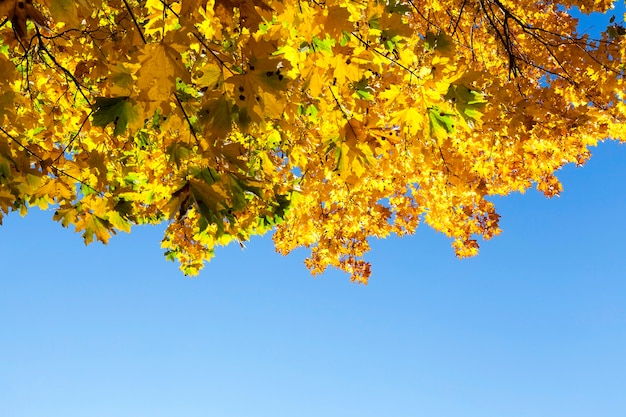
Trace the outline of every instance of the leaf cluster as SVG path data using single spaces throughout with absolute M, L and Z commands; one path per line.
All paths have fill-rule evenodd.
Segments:
M 500 234 L 499 217 L 489 197 L 536 187 L 549 197 L 562 190 L 555 173 L 566 163 L 584 164 L 599 138 L 625 138 L 624 74 L 625 26 L 613 18 L 598 39 L 577 32 L 577 21 L 568 10 L 575 6 L 586 12 L 607 12 L 613 1 L 540 3 L 493 0 L 376 0 L 367 2 L 286 0 L 0 0 L 0 218 L 13 210 L 25 215 L 31 207 L 54 208 L 54 219 L 81 232 L 86 244 L 96 240 L 106 243 L 112 234 L 143 224 L 168 223 L 162 244 L 168 259 L 177 260 L 186 274 L 196 274 L 219 246 L 273 230 L 276 249 L 285 254 L 301 246 L 311 250 L 306 266 L 316 275 L 330 266 L 346 271 L 354 281 L 366 282 L 372 271 L 364 259 L 371 238 L 413 233 L 422 221 L 451 238 L 458 257 L 476 255 L 480 241 Z

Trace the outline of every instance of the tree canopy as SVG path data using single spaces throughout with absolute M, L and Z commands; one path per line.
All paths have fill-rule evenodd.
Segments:
M 107 242 L 111 235 L 141 224 L 168 223 L 162 244 L 168 259 L 179 261 L 184 274 L 196 274 L 219 246 L 273 230 L 276 249 L 284 255 L 298 247 L 311 248 L 306 264 L 314 275 L 331 266 L 345 271 L 356 281 L 367 282 L 371 266 L 362 258 L 369 248 L 368 239 L 413 233 L 421 222 L 449 236 L 458 257 L 476 255 L 479 241 L 499 234 L 499 217 L 489 197 L 537 188 L 549 197 L 558 195 L 562 187 L 554 173 L 566 163 L 584 164 L 599 139 L 625 140 L 624 62 L 626 29 L 612 17 L 609 26 L 597 37 L 579 33 L 573 11 L 609 13 L 613 0 L 538 1 L 520 0 L 360 0 L 0 0 L 0 218 L 13 210 L 25 215 L 31 207 L 54 208 L 54 219 L 81 232 L 85 242 Z

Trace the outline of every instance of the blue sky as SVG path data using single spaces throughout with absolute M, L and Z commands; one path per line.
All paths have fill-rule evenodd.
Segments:
M 504 234 L 484 244 L 478 258 L 457 261 L 447 239 L 423 226 L 415 236 L 376 241 L 369 256 L 374 272 L 369 287 L 350 283 L 347 276 L 333 271 L 313 279 L 303 266 L 304 250 L 283 258 L 274 252 L 270 237 L 253 239 L 243 252 L 237 245 L 222 249 L 197 279 L 183 278 L 175 264 L 164 261 L 159 244 L 163 228 L 147 227 L 113 238 L 108 246 L 84 246 L 80 236 L 50 220 L 52 213 L 34 211 L 25 218 L 9 215 L 0 230 L 0 416 L 15 417 L 179 417 L 435 416 L 440 417 L 624 417 L 626 410 L 626 258 L 623 251 L 626 228 L 626 147 L 610 142 L 600 144 L 585 168 L 566 167 L 560 174 L 565 189 L 561 197 L 548 200 L 535 190 L 497 200 Z

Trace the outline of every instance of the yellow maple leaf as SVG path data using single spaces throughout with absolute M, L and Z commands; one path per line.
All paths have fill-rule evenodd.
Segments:
M 169 114 L 167 103 L 172 99 L 172 95 L 176 90 L 177 79 L 181 79 L 184 83 L 189 83 L 191 80 L 190 74 L 183 62 L 182 56 L 175 48 L 170 45 L 159 43 L 154 44 L 147 44 L 142 47 L 138 58 L 140 66 L 137 72 L 137 87 L 139 90 L 139 100 L 149 103 L 149 110 L 160 108 Z

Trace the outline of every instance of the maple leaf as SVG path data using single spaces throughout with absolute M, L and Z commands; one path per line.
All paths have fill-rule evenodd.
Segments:
M 454 121 L 452 117 L 455 115 L 451 113 L 447 113 L 438 107 L 435 106 L 429 110 L 429 116 L 430 122 L 431 132 L 435 137 L 441 141 L 447 138 L 449 134 L 454 133 Z
M 277 58 L 266 58 L 260 59 L 253 55 L 249 60 L 247 70 L 242 74 L 236 74 L 226 79 L 226 84 L 232 84 L 234 101 L 238 107 L 246 109 L 247 115 L 254 122 L 259 122 L 267 118 L 277 118 L 281 116 L 286 105 L 283 93 L 287 88 L 289 80 L 286 74 L 290 68 L 287 63 Z
M 86 213 L 76 222 L 76 231 L 83 231 L 83 236 L 85 244 L 89 244 L 96 240 L 106 244 L 111 236 L 111 232 L 110 230 L 111 226 L 108 221 L 92 214 Z
M 222 94 L 216 96 L 207 95 L 201 108 L 198 117 L 198 122 L 204 129 L 204 134 L 209 138 L 224 138 L 231 130 L 233 126 L 232 113 L 232 103 Z
M 68 28 L 76 28 L 80 26 L 79 13 L 79 7 L 85 5 L 85 1 L 65 0 L 50 0 L 49 12 L 55 22 L 63 22 Z
M 148 115 L 158 108 L 165 113 L 169 113 L 169 106 L 168 104 L 176 90 L 177 78 L 180 78 L 183 82 L 187 83 L 191 82 L 191 77 L 183 62 L 181 54 L 173 47 L 166 44 L 158 43 L 156 44 L 147 44 L 142 47 L 138 58 L 140 66 L 137 75 L 137 86 L 139 93 L 138 99 L 148 103 Z
M 47 20 L 43 14 L 37 9 L 31 0 L 4 0 L 0 2 L 0 17 L 6 16 L 6 20 L 10 21 L 17 37 L 21 39 L 25 39 L 27 35 L 27 21 L 30 20 L 40 27 L 47 28 Z
M 451 101 L 456 109 L 457 113 L 461 116 L 467 127 L 472 128 L 474 127 L 474 123 L 480 121 L 485 107 L 487 103 L 482 94 L 463 85 L 451 85 L 445 98 Z
M 93 109 L 93 123 L 95 126 L 106 127 L 109 123 L 114 123 L 114 135 L 118 135 L 125 132 L 129 123 L 133 122 L 138 116 L 133 104 L 128 97 L 115 97 L 111 98 L 101 97 L 96 97 Z

